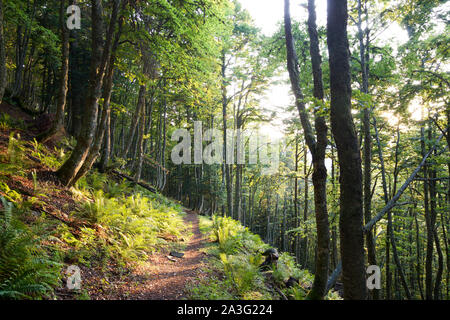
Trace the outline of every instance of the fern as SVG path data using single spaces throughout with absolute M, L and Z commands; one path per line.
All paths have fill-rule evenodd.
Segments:
M 49 259 L 45 251 L 40 246 L 33 234 L 23 223 L 19 221 L 15 215 L 15 211 L 14 206 L 2 197 L 1 199 L 4 208 L 0 213 L 0 299 L 27 299 L 47 297 L 52 291 L 52 287 L 58 283 L 60 276 L 60 271 L 61 265 Z
M 146 258 L 148 251 L 154 250 L 155 246 L 163 242 L 158 236 L 162 234 L 168 234 L 180 236 L 185 226 L 179 214 L 181 210 L 179 206 L 171 203 L 167 204 L 157 195 L 153 196 L 138 189 L 131 189 L 128 184 L 123 182 L 120 184 L 106 183 L 105 175 L 95 174 L 88 176 L 86 183 L 83 187 L 91 190 L 93 201 L 87 202 L 75 214 L 93 223 L 101 225 L 106 231 L 109 242 L 113 244 L 111 250 L 112 255 L 120 262 L 127 261 L 139 261 Z M 106 194 L 100 189 L 95 190 L 94 184 L 106 188 Z M 77 249 L 80 253 L 84 252 L 83 245 L 75 244 L 81 246 Z M 66 237 L 67 243 L 73 242 L 72 237 Z M 84 255 L 78 254 L 84 260 Z M 112 196 L 117 194 L 117 198 Z

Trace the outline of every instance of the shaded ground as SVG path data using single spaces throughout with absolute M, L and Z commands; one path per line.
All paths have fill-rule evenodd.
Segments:
M 150 255 L 147 262 L 126 274 L 120 275 L 109 272 L 110 277 L 104 278 L 103 284 L 99 286 L 98 276 L 95 271 L 82 268 L 82 276 L 84 275 L 83 287 L 88 291 L 91 299 L 108 300 L 114 299 L 141 300 L 178 300 L 187 298 L 186 291 L 186 285 L 190 283 L 195 282 L 202 276 L 202 261 L 205 256 L 199 249 L 202 247 L 205 240 L 199 229 L 198 214 L 188 211 L 184 218 L 185 222 L 191 226 L 192 235 L 187 244 L 185 250 L 179 250 L 184 254 L 183 258 L 168 258 L 169 251 L 155 253 Z M 95 283 L 90 282 L 95 279 Z
M 184 219 L 186 225 L 190 225 L 192 235 L 188 242 L 179 242 L 186 249 L 178 250 L 184 254 L 183 258 L 168 258 L 170 249 L 149 255 L 148 260 L 137 268 L 117 265 L 111 260 L 107 265 L 92 267 L 80 265 L 82 281 L 82 294 L 86 293 L 93 299 L 170 300 L 186 298 L 185 288 L 188 283 L 195 281 L 202 275 L 202 261 L 205 256 L 199 249 L 203 246 L 204 240 L 199 228 L 199 221 L 196 213 L 187 210 Z M 22 121 L 21 128 L 7 129 L 0 129 L 0 167 L 8 166 L 7 156 L 10 133 L 20 134 L 20 139 L 27 149 L 20 164 L 8 171 L 0 170 L 0 182 L 6 183 L 8 187 L 20 194 L 23 200 L 35 199 L 30 209 L 32 214 L 25 217 L 31 222 L 43 213 L 63 222 L 72 227 L 71 233 L 77 234 L 80 227 L 84 226 L 85 222 L 70 215 L 70 212 L 75 211 L 79 204 L 73 197 L 72 193 L 61 185 L 52 170 L 31 154 L 33 138 L 38 131 L 34 126 L 34 122 L 41 123 L 46 121 L 39 119 L 35 122 L 32 117 L 18 109 L 3 102 L 0 106 L 0 115 L 9 114 L 12 119 Z M 67 290 L 64 277 L 61 283 L 61 287 L 55 290 L 57 299 L 80 299 L 78 292 Z M 160 236 L 169 242 L 180 241 L 176 236 Z M 45 144 L 50 153 L 56 152 L 52 141 Z M 97 230 L 97 236 L 101 236 L 102 230 Z M 0 196 L 6 195 L 4 191 L 0 190 Z M 32 180 L 35 173 L 36 185 Z M 64 261 L 69 265 L 72 261 Z
M 202 261 L 204 254 L 198 250 L 203 246 L 204 239 L 199 229 L 199 220 L 195 213 L 189 212 L 184 218 L 186 223 L 191 225 L 193 235 L 190 240 L 184 252 L 184 257 L 179 259 L 169 260 L 166 254 L 158 253 L 150 256 L 149 261 L 142 267 L 137 270 L 135 276 L 140 285 L 135 287 L 131 287 L 129 293 L 128 299 L 163 300 L 174 300 L 186 298 L 185 291 L 186 284 L 197 279 L 201 270 Z

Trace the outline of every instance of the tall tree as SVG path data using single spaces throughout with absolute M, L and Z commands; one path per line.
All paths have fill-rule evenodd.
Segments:
M 61 31 L 62 47 L 62 56 L 61 60 L 62 64 L 61 66 L 59 84 L 57 105 L 56 108 L 56 114 L 54 122 L 49 130 L 45 132 L 38 136 L 38 140 L 43 143 L 49 140 L 59 132 L 64 130 L 65 111 L 67 96 L 68 89 L 69 67 L 69 54 L 70 50 L 69 37 L 69 30 L 67 29 L 65 16 L 66 8 L 66 1 L 61 0 L 59 12 L 59 22 Z
M 5 47 L 4 24 L 4 11 L 3 0 L 0 0 L 0 105 L 1 103 L 4 95 L 7 82 L 6 56 Z
M 340 235 L 340 246 L 342 262 L 344 293 L 344 299 L 366 299 L 366 289 L 364 263 L 363 215 L 362 200 L 362 179 L 361 158 L 358 140 L 351 112 L 351 82 L 347 28 L 348 13 L 346 0 L 338 1 L 328 0 L 327 35 L 329 56 L 331 107 L 331 126 L 337 149 L 340 171 L 340 221 L 339 225 Z
M 365 224 L 371 220 L 372 184 L 371 173 L 372 175 L 372 140 L 370 122 L 371 106 L 367 105 L 363 105 L 363 125 L 364 147 L 363 151 L 364 167 L 364 184 L 363 189 L 364 199 L 364 216 Z M 358 0 L 357 6 L 358 10 L 358 35 L 360 54 L 361 76 L 361 92 L 368 94 L 369 92 L 369 48 L 370 44 L 369 39 L 369 34 L 367 1 L 364 1 L 364 7 L 362 0 Z M 377 265 L 376 259 L 375 246 L 373 235 L 370 230 L 366 235 L 366 242 L 368 254 L 368 261 L 369 265 Z M 379 290 L 373 290 L 370 296 L 374 299 L 379 299 Z M 363 31 L 363 14 L 365 11 L 365 19 L 366 27 Z
M 316 111 L 315 118 L 315 127 L 317 138 L 317 142 L 305 107 L 303 92 L 301 88 L 297 54 L 295 48 L 292 32 L 290 13 L 290 0 L 285 0 L 284 13 L 285 34 L 287 53 L 287 66 L 290 78 L 292 90 L 295 96 L 295 103 L 298 110 L 306 141 L 313 158 L 313 175 L 314 197 L 317 232 L 317 250 L 315 267 L 316 267 L 313 286 L 309 294 L 309 298 L 314 299 L 320 299 L 324 298 L 328 274 L 329 254 L 329 228 L 326 195 L 326 185 L 327 173 L 325 165 L 325 152 L 328 140 L 327 135 L 327 126 L 324 118 L 320 113 Z M 312 61 L 314 84 L 314 97 L 319 101 L 323 101 L 324 96 L 322 80 L 321 57 L 319 49 L 319 42 L 317 32 L 316 21 L 315 4 L 313 0 L 308 0 L 308 6 L 309 16 L 308 25 L 308 29 L 310 37 L 310 52 Z
M 113 39 L 113 35 L 118 17 L 119 6 L 120 0 L 113 1 L 113 10 L 110 18 L 110 22 L 105 42 L 103 38 L 104 31 L 103 20 L 103 8 L 100 0 L 91 0 L 92 45 L 92 52 L 89 83 L 83 116 L 84 121 L 84 125 L 77 140 L 77 144 L 68 160 L 58 169 L 57 174 L 64 185 L 71 186 L 81 177 L 78 174 L 88 155 L 96 133 L 98 113 L 98 103 L 101 95 L 101 91 L 107 63 L 109 61 Z

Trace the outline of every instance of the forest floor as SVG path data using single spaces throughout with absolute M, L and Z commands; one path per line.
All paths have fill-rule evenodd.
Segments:
M 77 264 L 81 270 L 82 290 L 78 292 L 66 289 L 65 283 L 61 283 L 61 287 L 55 289 L 56 299 L 83 299 L 87 298 L 95 300 L 179 300 L 188 298 L 187 286 L 198 281 L 204 274 L 203 262 L 206 256 L 201 250 L 207 240 L 199 228 L 199 219 L 197 213 L 184 208 L 185 214 L 183 218 L 187 229 L 181 238 L 169 235 L 165 245 L 149 249 L 148 260 L 132 265 L 118 265 L 111 259 L 104 265 Z M 60 221 L 72 227 L 75 234 L 79 233 L 80 227 L 89 226 L 85 221 L 73 217 L 71 213 L 80 207 L 80 203 L 75 199 L 70 191 L 61 185 L 52 171 L 38 159 L 30 154 L 33 147 L 33 138 L 38 130 L 33 126 L 34 122 L 31 117 L 17 108 L 4 103 L 0 107 L 0 115 L 8 114 L 12 119 L 22 121 L 21 129 L 0 129 L 0 160 L 6 158 L 11 131 L 19 134 L 25 148 L 24 157 L 18 165 L 24 171 L 19 174 L 16 167 L 0 172 L 0 182 L 18 194 L 21 200 L 40 199 L 31 206 L 32 213 L 38 217 L 43 211 L 52 218 Z M 40 188 L 42 194 L 35 195 L 32 172 L 36 173 L 36 181 Z M 55 153 L 53 140 L 45 144 L 48 153 Z M 8 192 L 0 188 L 0 196 L 6 196 Z M 175 257 L 170 254 L 182 253 L 183 257 Z M 0 161 L 0 165 L 6 168 L 6 164 Z M 31 221 L 36 218 L 31 216 Z
M 193 212 L 188 211 L 184 219 L 186 223 L 191 225 L 192 235 L 187 245 L 182 258 L 176 258 L 172 257 L 168 258 L 167 254 L 159 253 L 150 256 L 148 261 L 143 267 L 136 270 L 136 275 L 139 282 L 135 289 L 129 292 L 131 299 L 160 300 L 178 300 L 186 298 L 186 285 L 197 280 L 202 270 L 202 262 L 204 255 L 199 249 L 203 246 L 204 240 L 199 228 L 199 220 L 197 214 Z M 140 279 L 145 279 L 142 283 Z
M 82 266 L 82 274 L 84 275 L 83 286 L 88 292 L 90 299 L 97 300 L 177 300 L 188 299 L 186 288 L 187 286 L 196 282 L 204 275 L 203 266 L 205 255 L 201 250 L 206 240 L 199 228 L 199 219 L 196 213 L 185 209 L 184 223 L 191 226 L 191 234 L 186 244 L 178 243 L 186 248 L 178 252 L 184 254 L 182 258 L 178 258 L 170 255 L 171 250 L 167 248 L 149 255 L 149 259 L 138 266 L 121 275 L 114 271 L 115 266 L 109 266 L 109 272 L 105 272 L 99 273 L 94 270 Z
M 185 255 L 181 258 L 172 257 L 168 254 L 171 252 L 158 252 L 150 255 L 148 261 L 134 270 L 125 280 L 126 284 L 117 291 L 124 293 L 124 298 L 134 300 L 175 300 L 186 299 L 186 286 L 198 279 L 202 271 L 202 263 L 204 255 L 199 249 L 202 247 L 205 240 L 199 229 L 199 220 L 197 214 L 187 210 L 184 220 L 187 225 L 191 225 L 191 229 L 192 235 L 187 244 L 186 249 L 181 252 Z

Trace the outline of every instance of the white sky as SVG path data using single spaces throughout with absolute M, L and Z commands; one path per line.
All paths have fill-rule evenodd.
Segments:
M 284 0 L 240 0 L 240 2 L 244 8 L 248 10 L 255 21 L 256 26 L 260 28 L 265 35 L 269 36 L 276 31 L 278 22 L 282 21 L 284 14 Z M 291 0 L 291 15 L 293 20 L 299 20 L 307 18 L 307 14 L 306 9 L 300 7 L 300 4 L 307 4 L 306 0 L 301 1 L 297 0 Z M 316 10 L 318 18 L 318 25 L 326 25 L 326 0 L 316 0 Z
M 278 28 L 279 23 L 284 19 L 284 0 L 240 0 L 242 7 L 248 11 L 254 20 L 256 26 L 261 29 L 262 33 L 268 36 L 272 35 Z M 293 96 L 290 91 L 290 84 L 277 84 L 270 87 L 267 91 L 265 96 L 261 102 L 264 107 L 277 113 L 277 118 L 270 124 L 263 125 L 261 129 L 266 132 L 271 131 L 273 136 L 280 138 L 283 136 L 282 131 L 283 129 L 282 120 L 287 118 L 291 115 L 285 111 L 289 105 L 293 105 Z M 305 1 L 292 0 L 291 3 L 291 16 L 293 20 L 304 20 L 307 16 L 307 12 L 305 8 L 300 7 L 300 3 L 308 3 Z M 318 25 L 326 25 L 326 0 L 317 0 L 316 7 L 318 18 Z M 280 78 L 287 80 L 288 78 L 287 72 Z

